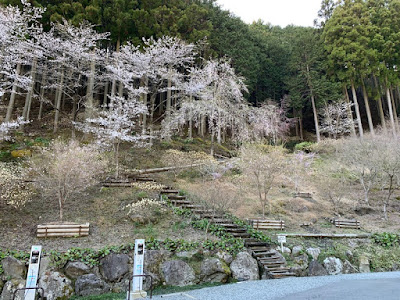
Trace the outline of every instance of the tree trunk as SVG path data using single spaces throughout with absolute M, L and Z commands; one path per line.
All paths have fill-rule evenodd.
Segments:
M 363 138 L 363 130 L 359 108 L 357 96 L 353 80 L 351 83 L 351 87 L 352 91 L 354 105 L 356 113 L 357 121 L 359 129 L 360 138 Z
M 62 70 L 60 81 L 58 89 L 57 97 L 55 105 L 55 110 L 54 127 L 53 131 L 54 133 L 57 132 L 58 128 L 59 116 L 61 107 L 61 103 L 63 92 L 64 73 L 64 70 Z
M 169 75 L 168 80 L 167 87 L 167 91 L 166 108 L 166 115 L 167 117 L 170 116 L 171 112 L 171 97 L 172 93 L 171 92 L 172 82 Z
M 350 105 L 349 105 L 347 111 L 348 118 L 351 120 L 351 130 L 352 136 L 356 137 L 356 132 L 354 122 L 352 110 Z M 350 101 L 348 92 L 346 87 L 344 87 L 345 96 L 345 100 L 347 104 L 351 104 L 350 103 Z
M 316 129 L 317 142 L 319 143 L 321 140 L 320 134 L 318 121 L 318 117 L 316 108 L 314 95 L 311 93 L 312 108 L 313 110 L 314 117 L 315 131 Z
M 107 80 L 104 86 L 104 90 L 103 101 L 102 106 L 103 110 L 105 110 L 107 106 L 108 98 L 109 83 Z
M 381 122 L 381 124 L 385 134 L 387 133 L 387 129 L 384 112 L 382 103 L 381 90 L 377 80 L 376 76 L 373 76 L 375 85 L 378 90 L 379 96 L 377 100 L 378 102 L 378 109 Z
M 390 93 L 392 102 L 393 110 L 394 119 L 396 128 L 396 132 L 399 132 L 399 125 L 398 121 L 397 112 L 396 102 L 394 100 L 394 96 L 392 91 L 390 88 Z
M 32 102 L 32 98 L 34 91 L 36 75 L 37 64 L 37 60 L 35 57 L 33 60 L 31 72 L 31 79 L 32 81 L 27 94 L 26 96 L 25 103 L 22 116 L 25 121 L 29 121 L 31 106 Z
M 40 104 L 38 118 L 38 120 L 41 120 L 42 116 L 44 100 L 44 94 L 45 88 L 44 88 L 46 76 L 46 74 L 44 71 L 42 74 L 42 77 L 40 89 L 40 97 L 39 95 Z
M 192 108 L 190 105 L 189 118 L 188 134 L 188 138 L 191 139 L 192 139 L 193 122 L 192 117 L 193 119 L 192 112 Z M 190 104 L 192 104 L 193 99 L 192 99 L 193 97 L 191 93 L 189 99 Z
M 6 115 L 5 122 L 10 122 L 12 115 L 12 114 L 14 107 L 15 100 L 17 89 L 17 84 L 16 86 L 17 80 L 15 80 L 13 85 L 12 89 L 8 106 Z M 16 69 L 16 74 L 17 76 L 20 74 L 21 70 L 21 65 L 22 64 L 18 63 Z
M 147 128 L 147 115 L 148 114 L 144 113 L 142 115 L 142 133 L 143 135 L 146 134 Z M 152 119 L 153 119 L 154 113 L 155 93 L 154 95 L 151 95 L 151 98 L 152 102 L 150 106 L 150 112 L 151 118 Z M 147 87 L 148 85 L 148 78 L 145 76 L 141 78 L 141 80 L 140 85 L 143 87 Z M 147 93 L 142 93 L 140 97 L 143 104 L 147 107 Z M 151 119 L 151 123 L 152 123 L 152 121 Z M 152 127 L 152 124 L 150 126 Z
M 375 135 L 372 118 L 370 109 L 368 96 L 363 79 L 361 79 L 361 83 L 362 87 L 364 101 L 366 110 L 367 116 L 370 132 L 373 136 Z
M 393 135 L 395 136 L 397 135 L 396 130 L 395 122 L 394 117 L 392 103 L 390 92 L 388 85 L 388 82 L 386 85 L 386 92 L 387 104 L 389 112 L 390 119 Z
M 94 102 L 93 95 L 94 87 L 95 67 L 95 61 L 96 60 L 92 59 L 90 65 L 90 74 L 88 79 L 88 83 L 86 96 L 85 113 L 85 119 L 88 119 L 93 118 L 94 110 Z
M 153 131 L 154 124 L 154 116 L 155 108 L 156 94 L 153 94 L 150 99 L 150 126 L 149 124 L 150 130 L 150 143 L 151 147 L 153 144 L 154 129 Z M 146 131 L 144 131 L 143 134 L 146 134 Z M 146 102 L 147 100 L 147 93 L 146 95 Z

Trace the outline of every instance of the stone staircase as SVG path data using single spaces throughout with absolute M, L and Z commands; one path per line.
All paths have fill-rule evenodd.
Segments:
M 208 219 L 212 223 L 224 227 L 226 232 L 231 234 L 234 237 L 243 239 L 246 248 L 251 251 L 253 257 L 257 260 L 260 267 L 265 271 L 264 273 L 265 277 L 273 279 L 287 277 L 295 276 L 286 265 L 285 259 L 276 251 L 271 249 L 271 247 L 268 243 L 260 241 L 251 237 L 250 233 L 247 232 L 247 229 L 236 224 L 229 218 L 226 217 L 225 213 L 215 211 L 201 205 L 195 204 L 185 196 L 179 195 L 179 191 L 171 189 L 160 190 L 160 196 L 166 196 L 171 203 L 174 206 L 190 210 L 194 215 L 201 219 Z

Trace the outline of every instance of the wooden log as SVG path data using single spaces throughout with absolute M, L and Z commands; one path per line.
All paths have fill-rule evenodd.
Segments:
M 284 234 L 288 237 L 293 237 L 293 238 L 297 237 L 314 238 L 370 238 L 371 236 L 371 234 L 333 234 L 319 233 L 315 234 L 309 233 L 304 234 L 290 233 L 289 233 Z
M 76 228 L 72 229 L 64 228 L 56 229 L 58 228 L 45 229 L 47 228 L 41 228 L 43 229 L 38 229 L 37 231 L 38 235 L 40 233 L 75 233 L 79 234 L 81 232 L 89 232 L 89 228 L 81 228 L 83 229 Z
M 89 228 L 89 223 L 81 224 L 71 224 L 66 223 L 62 224 L 49 224 L 37 225 L 38 230 L 39 229 L 44 228 Z
M 37 234 L 37 236 L 38 238 L 43 237 L 68 237 L 87 236 L 89 235 L 88 231 L 87 233 L 80 233 L 82 234 L 74 233 L 43 233 Z

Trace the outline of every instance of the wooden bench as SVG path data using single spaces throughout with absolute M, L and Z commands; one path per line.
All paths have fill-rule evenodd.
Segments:
M 276 229 L 283 230 L 285 227 L 285 221 L 281 220 L 270 220 L 256 219 L 252 219 L 254 220 L 249 220 L 250 223 L 253 228 L 257 230 L 261 230 Z
M 348 228 L 357 229 L 361 229 L 360 224 L 360 222 L 356 220 L 343 220 L 333 219 L 333 222 L 332 222 L 336 227 L 341 228 Z
M 89 235 L 89 223 L 84 224 L 68 223 L 61 223 L 59 224 L 53 223 L 51 224 L 37 225 L 37 238 L 56 237 L 80 237 Z

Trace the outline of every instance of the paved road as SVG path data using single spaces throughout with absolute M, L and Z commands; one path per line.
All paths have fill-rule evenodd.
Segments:
M 366 300 L 400 300 L 400 272 L 385 273 L 358 274 L 315 277 L 291 278 L 276 280 L 267 280 L 238 283 L 211 288 L 208 288 L 187 292 L 152 297 L 156 300 L 188 300 L 192 299 L 205 300 L 302 300 L 355 300 L 359 299 Z

